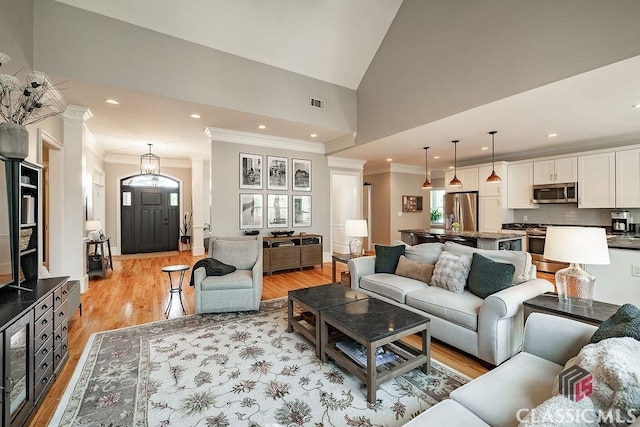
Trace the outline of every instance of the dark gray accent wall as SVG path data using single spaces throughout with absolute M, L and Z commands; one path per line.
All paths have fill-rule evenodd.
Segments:
M 404 0 L 386 36 L 357 90 L 358 144 L 369 142 L 528 90 L 635 56 L 640 55 L 640 2 L 636 0 L 545 0 L 525 1 L 503 0 Z
M 356 98 L 355 91 L 233 55 L 50 0 L 38 0 L 35 5 L 35 65 L 46 73 L 188 101 L 346 131 L 356 131 Z M 326 110 L 318 110 L 308 107 L 310 95 L 326 100 Z

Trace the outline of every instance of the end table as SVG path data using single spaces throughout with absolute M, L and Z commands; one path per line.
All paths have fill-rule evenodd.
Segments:
M 528 300 L 523 303 L 525 320 L 533 312 L 538 312 L 555 315 L 579 321 L 593 325 L 598 326 L 617 311 L 620 306 L 604 302 L 594 301 L 591 307 L 578 306 L 574 306 L 560 302 L 557 294 L 553 293 L 546 293 Z

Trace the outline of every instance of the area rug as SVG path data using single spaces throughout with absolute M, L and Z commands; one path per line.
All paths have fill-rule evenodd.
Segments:
M 126 254 L 114 256 L 114 260 L 140 259 L 148 258 L 169 257 L 180 255 L 178 251 L 165 251 L 163 252 L 140 253 L 136 254 Z
M 429 376 L 415 370 L 382 384 L 377 391 L 377 400 L 373 405 L 366 402 L 366 390 L 360 381 L 330 362 L 322 364 L 315 356 L 314 347 L 297 333 L 286 333 L 286 298 L 264 302 L 259 312 L 190 316 L 94 334 L 89 340 L 72 378 L 51 422 L 51 426 L 198 426 L 218 427 L 247 426 L 399 426 L 447 396 L 454 389 L 467 382 L 469 378 L 433 360 Z

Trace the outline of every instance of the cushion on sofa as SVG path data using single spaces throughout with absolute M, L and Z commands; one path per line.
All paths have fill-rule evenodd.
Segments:
M 249 270 L 253 268 L 258 258 L 259 252 L 263 250 L 258 244 L 258 241 L 254 240 L 236 241 L 228 241 L 217 239 L 213 242 L 213 251 L 209 256 L 229 265 L 232 265 L 241 270 Z
M 476 427 L 491 427 L 485 423 L 464 407 L 451 399 L 445 399 L 425 411 L 404 425 L 404 427 L 432 427 L 453 426 Z
M 391 246 L 375 245 L 375 273 L 387 273 L 394 274 L 398 264 L 399 257 L 405 253 L 405 245 Z
M 527 412 L 522 412 L 520 415 L 526 414 L 520 423 L 518 427 L 574 427 L 579 419 L 579 427 L 601 427 L 597 420 L 595 407 L 593 403 L 590 399 L 583 399 L 578 402 L 575 402 L 561 395 L 557 395 L 552 397 L 536 407 Z
M 608 338 L 621 337 L 630 337 L 640 341 L 640 309 L 634 305 L 628 303 L 623 305 L 611 316 L 602 323 L 590 339 L 590 343 L 596 343 Z
M 512 282 L 515 270 L 514 264 L 495 262 L 483 256 L 478 253 L 474 253 L 467 283 L 471 293 L 483 299 L 494 293 L 512 286 Z
M 514 251 L 492 250 L 478 249 L 448 241 L 444 245 L 444 252 L 449 252 L 459 256 L 462 255 L 466 256 L 471 260 L 473 253 L 478 253 L 496 262 L 509 263 L 515 265 L 515 273 L 513 279 L 513 284 L 518 284 L 534 278 L 530 277 L 530 273 L 532 265 L 531 260 L 531 255 L 523 251 Z
M 437 260 L 431 280 L 431 285 L 447 289 L 456 293 L 463 293 L 467 280 L 471 265 L 471 261 L 470 257 L 455 255 L 449 252 L 443 252 Z
M 396 269 L 395 274 L 401 276 L 410 278 L 428 283 L 431 279 L 435 265 L 421 262 L 411 261 L 404 256 L 400 256 L 397 268 Z
M 411 307 L 424 311 L 427 315 L 431 314 L 445 320 L 473 331 L 477 331 L 478 317 L 483 300 L 467 291 L 460 294 L 453 293 L 445 289 L 433 286 L 429 286 L 406 294 L 406 304 Z
M 238 270 L 223 276 L 206 276 L 201 285 L 201 290 L 206 291 L 217 290 L 240 289 L 252 289 L 254 285 L 251 270 Z
M 396 240 L 391 243 L 394 245 L 405 245 L 405 255 L 409 260 L 431 264 L 435 264 L 443 249 L 444 245 L 438 242 L 434 243 L 425 243 L 411 246 L 400 240 Z
M 430 286 L 423 282 L 409 278 L 387 273 L 378 273 L 364 276 L 360 280 L 359 287 L 365 290 L 370 291 L 401 303 L 405 303 L 405 298 L 408 293 Z

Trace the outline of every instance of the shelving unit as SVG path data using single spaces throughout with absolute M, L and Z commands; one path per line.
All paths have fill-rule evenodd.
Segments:
M 18 194 L 19 198 L 17 219 L 19 217 L 18 249 L 19 259 L 17 275 L 19 284 L 30 281 L 37 280 L 38 274 L 38 206 L 40 198 L 40 169 L 38 166 L 23 162 L 17 165 L 18 172 L 19 190 Z
M 297 235 L 282 237 L 264 237 L 263 258 L 263 273 L 270 273 L 277 271 L 291 269 L 300 269 L 317 265 L 322 266 L 322 244 L 323 236 L 315 234 L 307 234 L 303 236 Z

